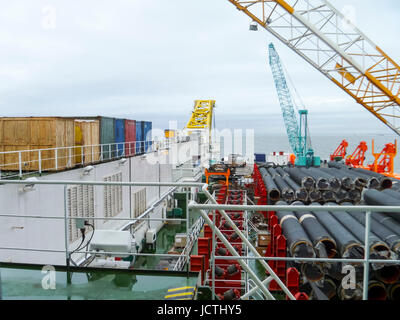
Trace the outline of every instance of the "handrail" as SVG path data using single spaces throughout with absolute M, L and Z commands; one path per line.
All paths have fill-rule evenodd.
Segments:
M 207 184 L 195 182 L 114 182 L 82 181 L 46 181 L 40 180 L 36 181 L 6 180 L 0 180 L 0 191 L 2 185 L 14 184 L 15 185 L 25 185 L 29 184 L 42 185 L 63 185 L 65 190 L 68 185 L 129 186 L 160 186 L 183 187 L 199 187 L 206 194 L 210 203 L 203 204 L 199 204 L 192 201 L 188 203 L 187 210 L 199 210 L 206 223 L 212 225 L 212 221 L 210 220 L 206 211 L 214 210 L 218 210 L 231 225 L 235 231 L 236 226 L 226 213 L 225 210 L 240 211 L 302 211 L 306 210 L 319 211 L 323 211 L 327 208 L 316 207 L 300 206 L 250 205 L 237 205 L 217 204 L 214 198 L 207 190 L 208 186 Z M 364 265 L 363 300 L 368 299 L 369 269 L 369 263 L 400 264 L 400 260 L 393 259 L 387 260 L 370 258 L 367 250 L 365 250 L 365 254 L 363 259 L 314 258 L 286 257 L 262 257 L 258 254 L 253 256 L 242 256 L 218 257 L 218 259 L 233 259 L 239 261 L 246 260 L 257 260 L 264 264 L 267 261 L 293 261 L 316 262 L 336 262 L 359 263 Z M 400 206 L 364 206 L 330 206 L 328 211 L 338 212 L 342 211 L 363 212 L 366 216 L 365 226 L 366 228 L 365 247 L 369 248 L 369 240 L 371 217 L 375 212 L 400 212 Z M 250 296 L 249 294 L 259 290 L 275 278 L 270 276 L 255 288 L 250 289 L 244 297 Z M 68 250 L 26 249 L 25 250 L 49 252 L 63 252 L 68 254 Z M 63 217 L 42 217 L 48 219 L 55 218 L 68 220 L 73 218 L 66 215 Z M 217 228 L 215 231 L 217 235 L 222 241 L 226 240 Z M 108 220 L 137 220 L 137 218 L 129 219 L 113 218 L 109 217 Z M 40 216 L 25 216 L 28 218 L 37 218 Z M 23 248 L 6 248 L 8 249 L 23 250 Z M 250 251 L 255 248 L 249 245 Z M 268 296 L 269 291 L 265 292 L 261 291 Z M 238 236 L 243 236 L 239 230 Z M 11 216 L 0 214 L 0 218 L 3 216 Z M 20 217 L 17 215 L 11 215 L 12 217 Z M 98 219 L 106 219 L 104 218 L 95 218 Z M 229 249 L 229 241 L 227 246 Z

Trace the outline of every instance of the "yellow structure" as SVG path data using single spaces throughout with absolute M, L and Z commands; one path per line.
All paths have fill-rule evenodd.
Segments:
M 191 117 L 188 123 L 185 128 L 193 130 L 204 130 L 208 129 L 211 133 L 212 126 L 213 112 L 215 105 L 215 100 L 196 100 L 193 112 Z
M 174 130 L 173 130 L 168 129 L 164 130 L 165 137 L 168 138 L 174 138 L 175 136 L 176 131 Z

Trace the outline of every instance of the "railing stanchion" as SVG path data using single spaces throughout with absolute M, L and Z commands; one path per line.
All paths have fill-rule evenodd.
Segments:
M 58 168 L 58 149 L 55 149 L 55 169 L 57 172 Z
M 39 173 L 41 176 L 42 171 L 41 156 L 41 150 L 39 150 L 38 153 L 38 163 Z
M 68 149 L 68 166 L 72 167 L 73 166 L 72 159 L 72 149 L 70 146 Z
M 84 148 L 85 147 L 81 146 L 81 164 L 84 165 Z
M 65 242 L 65 251 L 66 257 L 67 277 L 67 283 L 70 284 L 71 282 L 71 278 L 69 273 L 70 261 L 69 245 L 68 240 L 69 242 L 68 231 L 68 226 L 69 222 L 68 217 L 68 212 L 67 205 L 68 207 L 67 196 L 67 185 L 64 185 L 64 222 Z
M 22 161 L 21 152 L 18 152 L 19 170 L 19 177 L 21 180 L 22 176 Z
M 369 276 L 369 260 L 370 252 L 369 237 L 370 233 L 371 217 L 371 211 L 367 211 L 366 213 L 365 228 L 365 248 L 364 253 L 365 251 L 364 260 L 364 264 L 363 285 L 363 300 L 368 300 L 368 296 Z

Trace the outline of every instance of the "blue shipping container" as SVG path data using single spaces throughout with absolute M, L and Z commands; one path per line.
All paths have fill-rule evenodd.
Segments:
M 143 140 L 144 142 L 143 135 L 143 121 L 136 121 L 136 154 L 143 154 L 144 152 L 144 150 L 142 148 Z
M 144 150 L 146 153 L 151 150 L 152 138 L 152 122 L 144 121 L 143 124 L 143 135 L 145 143 L 144 144 Z
M 261 162 L 265 163 L 266 161 L 266 154 L 255 154 L 255 162 Z
M 120 157 L 124 155 L 125 134 L 125 119 L 115 119 L 115 142 L 118 143 L 114 149 L 114 157 Z

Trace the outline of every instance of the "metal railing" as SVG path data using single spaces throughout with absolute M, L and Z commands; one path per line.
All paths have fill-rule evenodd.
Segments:
M 192 227 L 187 235 L 187 243 L 178 260 L 174 267 L 173 271 L 181 271 L 189 261 L 188 257 L 192 251 L 193 247 L 197 240 L 202 228 L 204 224 L 204 220 L 200 217 Z
M 202 172 L 201 168 L 198 163 L 194 163 L 194 162 L 190 160 L 172 170 L 172 178 L 174 182 L 177 182 L 182 179 L 187 178 L 194 178 L 199 177 Z
M 71 257 L 72 250 L 69 249 L 68 232 L 68 221 L 77 218 L 68 216 L 66 199 L 67 187 L 73 185 L 118 186 L 144 186 L 153 187 L 157 186 L 186 188 L 191 187 L 200 188 L 206 195 L 210 203 L 198 204 L 193 200 L 189 202 L 189 192 L 187 191 L 186 219 L 148 218 L 142 216 L 134 218 L 89 217 L 93 220 L 112 220 L 127 221 L 131 224 L 136 221 L 158 221 L 186 221 L 186 235 L 190 235 L 189 220 L 189 212 L 198 210 L 206 223 L 213 228 L 213 235 L 223 242 L 232 256 L 218 256 L 218 259 L 237 260 L 247 273 L 252 284 L 242 298 L 246 298 L 257 292 L 257 296 L 260 292 L 268 299 L 275 299 L 266 287 L 274 279 L 288 297 L 294 299 L 293 295 L 289 292 L 287 288 L 266 262 L 271 261 L 324 262 L 332 263 L 337 262 L 364 264 L 363 283 L 363 300 L 368 299 L 369 269 L 371 263 L 393 264 L 400 265 L 400 259 L 371 259 L 370 254 L 371 215 L 375 212 L 385 212 L 400 213 L 400 207 L 388 206 L 330 206 L 328 211 L 341 213 L 339 211 L 361 212 L 366 215 L 365 226 L 364 259 L 326 258 L 277 257 L 262 257 L 226 213 L 225 210 L 234 211 L 262 212 L 267 211 L 326 211 L 322 208 L 305 206 L 244 205 L 235 205 L 217 204 L 215 198 L 207 191 L 208 185 L 203 183 L 188 182 L 184 183 L 162 182 L 163 183 L 149 182 L 93 182 L 71 181 L 35 181 L 34 184 L 41 185 L 62 185 L 64 189 L 64 216 L 37 216 L 6 214 L 0 214 L 0 217 L 52 219 L 64 220 L 65 231 L 65 248 L 61 250 L 54 250 L 39 248 L 24 248 L 0 247 L 0 250 L 19 250 L 37 252 L 53 252 L 64 253 L 68 262 Z M 243 256 L 238 255 L 227 239 L 215 225 L 208 215 L 209 211 L 214 213 L 217 209 L 220 213 L 242 240 L 244 244 L 253 255 L 247 254 Z M 258 260 L 270 275 L 267 279 L 261 281 L 248 266 L 244 261 Z M 182 255 L 137 253 L 133 256 L 167 256 L 182 259 Z M 11 180 L 2 180 L 0 184 L 27 184 L 27 181 Z M 97 254 L 93 251 L 78 251 L 74 253 L 91 254 Z M 189 249 L 185 253 L 187 265 L 190 260 Z M 126 254 L 126 252 L 121 253 L 115 252 L 105 252 L 105 254 Z M 211 280 L 215 279 L 215 275 Z
M 155 218 L 147 217 L 156 207 L 160 202 L 159 200 L 141 215 L 135 218 L 103 217 L 72 217 L 68 215 L 67 192 L 67 187 L 75 185 L 110 186 L 120 186 L 135 187 L 139 186 L 146 187 L 174 187 L 170 190 L 175 190 L 180 187 L 188 189 L 191 187 L 196 187 L 200 188 L 204 184 L 185 182 L 187 183 L 141 182 L 93 182 L 71 181 L 35 181 L 34 185 L 60 185 L 64 187 L 64 216 L 58 216 L 27 215 L 19 214 L 0 214 L 0 218 L 24 218 L 33 219 L 64 220 L 64 233 L 65 245 L 64 249 L 29 248 L 19 247 L 10 247 L 0 246 L 0 250 L 52 253 L 64 253 L 67 267 L 71 264 L 76 264 L 71 256 L 81 254 L 80 260 L 87 261 L 87 255 L 95 255 L 100 253 L 92 250 L 73 250 L 69 247 L 72 245 L 69 240 L 69 221 L 83 218 L 90 220 L 125 221 L 128 222 L 119 230 L 126 230 L 137 221 L 186 222 L 186 235 L 190 248 L 185 247 L 182 254 L 171 254 L 167 253 L 163 254 L 147 253 L 129 253 L 130 256 L 136 257 L 140 256 L 149 257 L 161 257 L 176 258 L 177 262 L 179 266 L 174 265 L 174 270 L 179 267 L 179 271 L 183 269 L 185 265 L 189 268 L 190 254 L 194 244 L 198 236 L 204 221 L 200 218 L 190 229 L 189 222 L 188 208 L 186 214 L 186 218 L 182 219 L 170 218 Z M 0 185 L 10 184 L 23 185 L 28 183 L 32 186 L 32 182 L 17 180 L 1 180 Z M 117 255 L 126 256 L 128 252 L 108 252 L 102 251 L 101 254 L 106 255 Z M 187 205 L 189 202 L 189 191 L 186 191 Z
M 21 178 L 26 175 L 39 174 L 73 168 L 79 166 L 99 163 L 105 161 L 114 160 L 123 157 L 130 157 L 158 151 L 166 150 L 171 148 L 173 144 L 164 139 L 160 141 L 143 141 L 121 142 L 106 144 L 98 144 L 78 146 L 71 146 L 28 150 L 4 151 L 0 152 L 0 179 L 15 178 Z
M 244 260 L 251 259 L 261 261 L 274 261 L 318 262 L 326 262 L 359 263 L 364 265 L 363 282 L 363 300 L 368 300 L 369 270 L 369 265 L 372 263 L 393 264 L 400 265 L 400 259 L 371 259 L 370 254 L 371 215 L 375 212 L 400 213 L 400 207 L 394 206 L 330 206 L 329 211 L 338 213 L 347 211 L 354 212 L 363 212 L 366 216 L 365 224 L 364 259 L 328 258 L 312 258 L 290 257 L 266 257 L 254 256 L 226 257 L 218 257 L 218 259 L 233 259 Z M 219 212 L 224 212 L 224 210 L 239 211 L 276 211 L 305 212 L 303 211 L 322 212 L 326 212 L 326 208 L 322 208 L 305 206 L 290 206 L 258 205 L 260 206 L 250 205 L 230 205 L 208 204 L 199 204 L 191 203 L 189 206 L 190 209 L 201 210 L 219 210 Z M 264 284 L 270 283 L 271 279 L 264 280 Z M 233 228 L 235 226 L 231 224 Z

